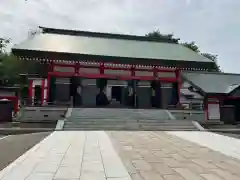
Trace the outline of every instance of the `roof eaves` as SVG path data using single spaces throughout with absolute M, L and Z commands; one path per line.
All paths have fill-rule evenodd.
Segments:
M 238 73 L 226 73 L 214 71 L 199 72 L 194 71 L 192 72 L 187 72 L 185 73 L 198 74 L 208 74 L 223 75 L 227 75 L 240 76 L 240 74 Z
M 206 96 L 212 96 L 210 97 L 214 96 L 212 97 L 216 96 L 214 97 L 224 96 L 228 96 L 228 94 L 224 93 L 219 93 L 210 92 L 206 93 Z
M 231 95 L 235 93 L 238 88 L 239 90 L 240 86 L 240 83 L 239 85 L 234 88 L 234 89 L 227 93 L 229 95 Z
M 16 56 L 22 59 L 37 60 L 62 60 L 77 61 L 84 60 L 100 62 L 112 63 L 112 62 L 116 63 L 125 64 L 132 64 L 149 65 L 153 65 L 167 67 L 175 67 L 179 68 L 184 67 L 185 69 L 192 70 L 197 69 L 195 68 L 209 69 L 208 64 L 199 62 L 198 63 L 197 67 L 195 67 L 196 63 L 194 62 L 189 62 L 174 60 L 152 59 L 141 58 L 123 57 L 109 56 L 105 56 L 81 54 L 77 54 L 61 52 L 45 51 L 28 50 L 24 49 L 20 49 L 12 48 L 12 53 Z

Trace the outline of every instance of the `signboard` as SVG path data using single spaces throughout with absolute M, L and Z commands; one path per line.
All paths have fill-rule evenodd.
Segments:
M 208 104 L 208 117 L 209 115 L 208 119 L 211 120 L 220 120 L 220 108 L 219 103 L 215 103 L 217 104 Z

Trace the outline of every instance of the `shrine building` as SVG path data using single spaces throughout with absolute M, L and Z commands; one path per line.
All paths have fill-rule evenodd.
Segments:
M 48 69 L 47 73 L 38 77 L 33 78 L 29 74 L 29 87 L 28 102 L 33 105 L 36 94 L 36 87 L 38 87 L 39 101 L 42 106 L 46 106 L 52 104 L 67 104 L 76 107 L 94 107 L 139 108 L 184 109 L 184 108 L 205 110 L 206 119 L 213 118 L 220 118 L 220 107 L 226 104 L 232 104 L 237 110 L 239 97 L 238 92 L 240 81 L 240 76 L 235 74 L 226 74 L 217 72 L 215 62 L 188 48 L 180 44 L 173 43 L 166 39 L 158 39 L 149 37 L 95 32 L 59 29 L 40 27 L 41 32 L 12 48 L 12 52 L 21 60 L 32 61 L 37 61 L 46 65 Z

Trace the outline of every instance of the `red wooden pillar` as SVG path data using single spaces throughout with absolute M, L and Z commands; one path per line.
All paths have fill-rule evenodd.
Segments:
M 158 72 L 156 66 L 154 66 L 153 69 L 153 75 L 155 80 L 159 79 L 158 78 Z
M 76 63 L 74 67 L 75 75 L 78 76 L 80 68 L 80 64 L 78 63 Z
M 16 116 L 17 111 L 18 113 L 19 107 L 19 99 L 17 95 L 14 99 L 14 113 Z
M 49 100 L 49 98 L 50 94 L 49 96 L 50 90 L 50 83 L 51 77 L 50 73 L 48 73 L 47 80 L 47 90 L 46 101 L 48 104 Z
M 176 77 L 178 85 L 178 103 L 180 106 L 180 100 L 181 88 L 182 84 L 181 79 L 181 73 L 179 69 L 176 69 L 175 74 L 176 72 Z
M 133 93 L 134 97 L 134 107 L 137 107 L 137 89 L 136 88 L 137 84 L 136 80 L 133 80 L 133 82 L 134 82 L 132 87 L 133 91 L 134 95 Z M 131 76 L 134 77 L 135 77 L 135 65 L 132 65 L 131 68 Z
M 99 69 L 100 75 L 103 75 L 104 74 L 104 70 L 105 68 L 104 63 L 100 63 L 100 68 Z M 104 89 L 106 88 L 105 86 Z M 101 79 L 101 78 L 100 77 L 100 79 Z
M 131 68 L 131 76 L 135 76 L 135 65 L 132 65 Z
M 29 81 L 28 94 L 28 100 L 29 104 L 31 104 L 32 106 L 33 96 L 33 81 L 31 78 Z
M 50 94 L 49 95 L 50 91 L 50 87 L 51 75 L 50 73 L 52 73 L 54 69 L 54 66 L 52 62 L 51 62 L 48 67 L 48 71 L 47 82 L 47 89 L 46 102 L 48 103 L 49 102 L 49 98 Z
M 44 103 L 44 98 L 45 84 L 45 79 L 42 79 L 41 84 L 41 104 L 43 107 Z
M 204 108 L 203 106 L 204 112 L 205 121 L 208 121 L 209 117 L 208 106 L 208 97 L 205 97 L 204 100 L 204 106 L 203 104 Z
M 104 63 L 100 63 L 100 74 L 104 74 Z

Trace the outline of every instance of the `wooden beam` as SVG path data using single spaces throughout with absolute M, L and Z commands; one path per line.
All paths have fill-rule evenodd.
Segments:
M 89 74 L 79 73 L 77 76 L 75 73 L 59 72 L 49 72 L 48 74 L 49 76 L 64 77 L 68 77 L 75 76 L 88 78 L 93 79 L 102 78 L 111 79 L 128 80 L 144 80 L 148 81 L 155 80 L 155 78 L 151 76 L 131 76 L 117 75 L 99 74 Z M 175 78 L 159 78 L 160 81 L 165 82 L 175 82 L 178 80 Z

